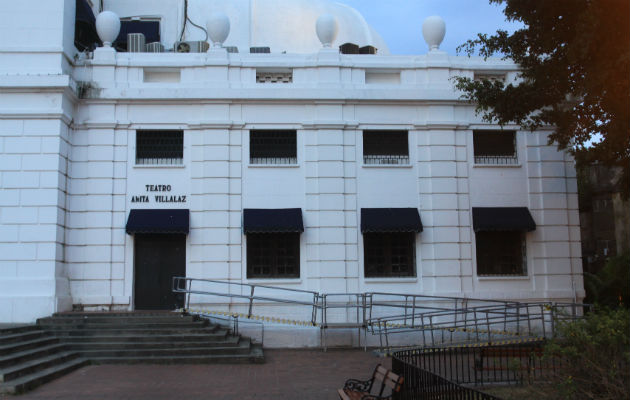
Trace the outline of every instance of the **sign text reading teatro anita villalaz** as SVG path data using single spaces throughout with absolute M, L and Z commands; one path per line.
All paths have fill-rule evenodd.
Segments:
M 150 203 L 152 198 L 155 203 L 186 203 L 187 195 L 174 195 L 170 194 L 171 190 L 171 185 L 145 185 L 146 192 L 150 194 L 142 195 L 134 195 L 131 199 L 131 203 Z M 161 193 L 168 193 L 166 194 L 152 194 L 156 192 Z

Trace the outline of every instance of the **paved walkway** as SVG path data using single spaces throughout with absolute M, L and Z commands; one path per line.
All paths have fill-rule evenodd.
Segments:
M 318 350 L 265 350 L 266 363 L 257 365 L 94 365 L 85 367 L 23 395 L 6 397 L 8 400 L 53 399 L 170 399 L 186 399 L 241 400 L 258 399 L 334 400 L 338 398 L 336 391 L 350 377 L 364 379 L 369 377 L 376 364 L 380 363 L 391 368 L 391 359 L 378 358 L 371 353 L 360 350 L 329 350 L 325 352 Z

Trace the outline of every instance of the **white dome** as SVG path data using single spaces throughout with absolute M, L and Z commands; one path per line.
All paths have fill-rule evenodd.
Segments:
M 250 47 L 270 47 L 272 53 L 316 53 L 323 47 L 316 34 L 316 21 L 323 14 L 330 14 L 336 18 L 338 29 L 338 33 L 332 45 L 333 48 L 348 42 L 363 46 L 370 45 L 377 48 L 379 54 L 389 54 L 389 49 L 383 40 L 365 20 L 358 11 L 346 5 L 327 0 L 189 0 L 189 18 L 198 25 L 204 26 L 208 17 L 218 12 L 223 12 L 230 18 L 231 31 L 223 46 L 237 46 L 240 52 L 248 52 Z M 185 36 L 187 40 L 202 40 L 206 37 L 200 30 L 188 24 Z

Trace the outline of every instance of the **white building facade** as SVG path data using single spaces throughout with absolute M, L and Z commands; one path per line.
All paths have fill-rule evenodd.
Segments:
M 171 307 L 168 280 L 173 275 L 269 285 L 328 293 L 385 292 L 519 300 L 581 301 L 583 294 L 576 179 L 573 160 L 547 142 L 547 130 L 532 133 L 515 126 L 500 127 L 483 122 L 453 88 L 453 76 L 516 80 L 519 67 L 507 61 L 450 56 L 436 49 L 420 56 L 390 56 L 383 41 L 354 10 L 325 1 L 284 1 L 280 13 L 269 16 L 270 1 L 188 1 L 188 17 L 199 25 L 219 9 L 230 19 L 230 30 L 224 45 L 238 48 L 238 53 L 212 46 L 206 53 L 124 52 L 105 47 L 80 54 L 74 42 L 78 5 L 87 3 L 98 16 L 99 4 L 64 0 L 2 3 L 0 20 L 0 322 L 30 322 L 54 312 L 72 310 L 127 310 Z M 126 1 L 108 0 L 104 7 L 127 21 L 157 21 L 160 43 L 168 50 L 177 41 L 201 41 L 205 33 L 184 21 L 183 0 Z M 316 20 L 324 13 L 334 16 L 338 30 L 331 48 L 323 47 L 315 31 Z M 341 54 L 337 48 L 345 42 L 377 48 L 377 54 Z M 250 47 L 270 47 L 270 53 L 250 53 Z

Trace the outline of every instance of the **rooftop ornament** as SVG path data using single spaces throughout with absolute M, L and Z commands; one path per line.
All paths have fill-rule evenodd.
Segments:
M 118 36 L 120 31 L 121 25 L 119 16 L 115 13 L 111 11 L 103 11 L 97 16 L 96 21 L 96 30 L 99 37 L 103 43 L 103 47 L 111 47 L 113 42 Z
M 445 35 L 446 30 L 445 21 L 439 16 L 430 16 L 425 19 L 423 23 L 422 30 L 423 36 L 425 41 L 429 47 L 429 51 L 432 52 L 438 51 L 439 47 L 443 40 Z
M 207 20 L 206 24 L 208 36 L 210 39 L 214 48 L 220 48 L 223 44 L 227 38 L 230 32 L 230 21 L 227 15 L 221 12 L 218 12 L 211 14 Z
M 338 31 L 338 26 L 335 17 L 329 14 L 323 14 L 317 19 L 316 24 L 316 32 L 318 37 L 324 48 L 330 48 L 337 35 Z

